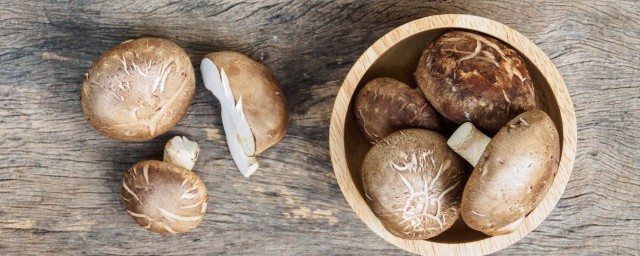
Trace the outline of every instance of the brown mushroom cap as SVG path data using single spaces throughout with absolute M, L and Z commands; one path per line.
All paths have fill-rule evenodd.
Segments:
M 471 175 L 465 187 L 462 200 L 461 214 L 465 222 L 472 228 L 490 235 L 499 235 L 509 233 L 515 230 L 527 214 L 537 206 L 547 193 L 552 183 L 559 164 L 559 136 L 552 121 L 546 113 L 540 110 L 531 110 L 517 116 L 506 125 L 492 138 Z
M 363 133 L 369 142 L 373 144 L 389 134 L 400 129 L 415 128 L 423 128 L 431 130 L 441 130 L 442 126 L 440 118 L 436 112 L 418 89 L 414 89 L 399 81 L 391 78 L 378 78 L 368 82 L 358 93 L 355 99 L 355 103 L 354 110 L 357 121 Z
M 373 212 L 380 220 L 388 231 L 398 237 L 406 239 L 427 239 L 441 233 L 450 227 L 459 218 L 460 200 L 467 175 L 461 158 L 446 145 L 446 139 L 438 133 L 422 129 L 407 129 L 395 132 L 384 138 L 373 146 L 365 157 L 362 168 L 362 176 L 366 200 Z
M 473 123 L 482 131 L 491 135 L 496 133 L 501 127 L 518 114 L 535 108 L 534 88 L 528 71 L 523 60 L 516 51 L 493 38 L 465 31 L 450 31 L 430 43 L 424 51 L 415 73 L 416 81 L 426 97 L 437 111 L 446 118 L 458 124 L 468 121 Z
M 81 102 L 83 111 L 90 124 L 96 129 L 106 135 L 115 139 L 125 141 L 142 141 L 151 139 L 171 129 L 182 119 L 190 104 L 195 88 L 195 74 L 189 58 L 185 52 L 177 45 L 167 40 L 155 38 L 142 38 L 127 41 L 105 52 L 94 64 L 87 74 L 83 82 L 81 92 Z
M 286 135 L 289 115 L 284 94 L 276 78 L 267 67 L 243 54 L 237 52 L 227 51 L 209 53 L 208 55 L 204 56 L 214 62 L 217 67 L 223 69 L 228 77 L 231 89 L 236 103 L 242 96 L 242 102 L 245 116 L 256 141 L 256 156 L 282 139 Z
M 208 195 L 206 187 L 197 175 L 183 167 L 155 160 L 145 160 L 137 163 L 125 172 L 121 191 L 122 201 L 127 211 L 140 226 L 163 235 L 170 233 L 184 233 L 196 227 L 201 221 L 206 211 Z

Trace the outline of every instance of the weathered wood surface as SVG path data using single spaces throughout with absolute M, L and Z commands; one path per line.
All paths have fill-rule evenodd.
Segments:
M 636 1 L 538 1 L 529 4 L 521 1 L 451 2 L 405 1 L 350 2 L 342 1 L 34 1 L 5 0 L 0 5 L 0 254 L 11 254 L 253 254 L 288 255 L 311 254 L 359 254 L 376 255 L 407 254 L 380 239 L 359 220 L 343 198 L 333 174 L 328 151 L 328 125 L 334 97 L 346 73 L 362 52 L 381 35 L 408 21 L 433 14 L 465 13 L 483 16 L 507 24 L 532 39 L 552 59 L 563 76 L 576 106 L 578 126 L 578 151 L 574 171 L 563 197 L 546 221 L 524 239 L 497 254 L 575 254 L 579 255 L 640 254 L 640 128 L 640 4 Z M 79 99 L 81 79 L 94 60 L 104 51 L 123 40 L 151 35 L 169 39 L 186 48 L 196 68 L 203 54 L 217 50 L 229 49 L 246 53 L 272 68 L 284 87 L 291 113 L 289 132 L 282 142 L 261 156 L 261 169 L 247 180 L 235 169 L 226 147 L 217 102 L 198 79 L 196 95 L 185 119 L 171 132 L 146 143 L 122 143 L 100 135 L 89 126 L 81 112 Z M 182 236 L 161 237 L 137 227 L 123 209 L 119 196 L 122 172 L 141 159 L 160 159 L 164 142 L 174 134 L 185 134 L 201 142 L 201 158 L 194 169 L 205 181 L 211 196 L 207 215 L 197 230 Z

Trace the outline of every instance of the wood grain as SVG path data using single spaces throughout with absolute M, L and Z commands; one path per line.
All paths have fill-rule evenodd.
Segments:
M 569 1 L 549 0 L 523 3 L 519 1 L 375 1 L 123 1 L 26 1 L 8 0 L 0 2 L 0 226 L 0 250 L 3 255 L 64 253 L 69 254 L 257 254 L 280 255 L 315 254 L 353 254 L 386 255 L 405 253 L 377 236 L 358 219 L 341 194 L 330 163 L 328 140 L 329 119 L 336 93 L 350 67 L 370 44 L 392 29 L 410 20 L 442 13 L 470 13 L 502 22 L 527 36 L 550 57 L 562 75 L 576 107 L 578 147 L 574 170 L 561 200 L 545 221 L 526 237 L 497 254 L 636 255 L 640 252 L 640 177 L 640 130 L 636 128 L 640 121 L 640 5 L 635 1 Z M 155 36 L 169 39 L 186 48 L 196 68 L 203 54 L 222 49 L 241 51 L 269 66 L 280 80 L 288 100 L 291 119 L 288 136 L 261 157 L 261 170 L 247 180 L 235 168 L 226 147 L 217 102 L 198 79 L 196 95 L 187 115 L 172 132 L 145 143 L 120 143 L 100 135 L 89 126 L 80 110 L 79 93 L 83 75 L 102 52 L 131 37 Z M 201 226 L 184 236 L 161 237 L 139 228 L 125 212 L 118 196 L 122 174 L 131 164 L 143 159 L 160 159 L 164 142 L 172 135 L 185 134 L 201 143 L 201 157 L 195 168 L 210 191 L 210 204 Z

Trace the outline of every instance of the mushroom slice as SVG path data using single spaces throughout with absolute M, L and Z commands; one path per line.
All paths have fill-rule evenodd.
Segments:
M 205 87 L 214 94 L 219 101 L 221 106 L 221 115 L 229 149 L 233 159 L 242 174 L 247 178 L 256 171 L 259 166 L 257 160 L 254 156 L 255 152 L 255 139 L 247 121 L 242 106 L 242 101 L 241 97 L 236 105 L 236 103 L 231 90 L 227 76 L 223 68 L 218 72 L 218 68 L 209 58 L 204 58 L 201 63 L 201 71 Z
M 560 146 L 558 133 L 550 117 L 544 112 L 540 110 L 530 110 L 515 117 L 499 130 L 495 137 L 490 139 L 479 131 L 470 123 L 463 124 L 452 136 L 447 142 L 450 147 L 468 161 L 475 167 L 464 189 L 461 207 L 461 214 L 466 224 L 470 227 L 489 235 L 501 235 L 510 233 L 516 230 L 524 220 L 525 216 L 537 206 L 547 193 L 555 176 L 559 163 Z

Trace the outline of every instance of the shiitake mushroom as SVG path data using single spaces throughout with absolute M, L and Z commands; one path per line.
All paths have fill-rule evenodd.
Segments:
M 243 54 L 230 51 L 224 51 L 207 54 L 201 63 L 201 71 L 205 87 L 213 93 L 220 103 L 222 119 L 229 149 L 234 161 L 242 174 L 247 177 L 253 174 L 258 168 L 257 156 L 267 149 L 273 146 L 285 136 L 289 119 L 289 115 L 284 94 L 276 78 L 267 67 Z
M 391 133 L 398 130 L 410 128 L 421 128 L 439 131 L 443 128 L 440 116 L 436 112 L 422 94 L 419 89 L 411 87 L 393 78 L 384 77 L 374 79 L 365 84 L 363 88 L 356 95 L 354 107 L 354 113 L 358 124 L 363 134 L 372 145 Z
M 445 118 L 459 125 L 465 122 L 471 122 L 482 131 L 488 134 L 493 135 L 512 118 L 521 113 L 536 108 L 534 87 L 530 76 L 523 59 L 515 50 L 494 38 L 466 31 L 455 30 L 446 33 L 432 41 L 423 52 L 415 72 L 415 77 L 417 84 L 434 108 Z
M 184 233 L 194 228 L 202 221 L 207 209 L 208 192 L 202 180 L 191 170 L 197 158 L 199 150 L 198 144 L 183 137 L 175 137 L 166 144 L 164 161 L 150 160 L 145 160 L 135 164 L 125 172 L 122 183 L 121 198 L 126 210 L 139 225 L 146 229 L 163 235 L 168 234 Z
M 181 120 L 190 105 L 195 89 L 195 75 L 190 59 L 184 50 L 173 42 L 157 38 L 141 38 L 126 41 L 104 53 L 93 65 L 86 75 L 82 84 L 81 95 L 81 101 L 82 109 L 89 123 L 97 130 L 107 136 L 122 141 L 144 141 L 149 140 L 170 130 Z
M 538 205 L 547 193 L 550 188 L 559 165 L 560 146 L 558 133 L 550 117 L 544 112 L 540 110 L 531 110 L 517 116 L 506 124 L 493 138 L 489 138 L 476 129 L 471 123 L 465 123 L 455 132 L 447 142 L 451 148 L 465 158 L 475 167 L 464 189 L 461 207 L 461 214 L 463 219 L 468 226 L 489 235 L 501 235 L 510 233 L 517 229 L 523 221 L 526 215 Z
M 446 145 L 446 138 L 435 132 L 422 129 L 406 129 L 392 133 L 374 145 L 365 156 L 362 168 L 362 178 L 366 200 L 373 212 L 379 219 L 387 230 L 398 237 L 406 239 L 426 239 L 436 236 L 452 226 L 459 216 L 460 208 L 460 200 L 467 176 L 463 160 Z

